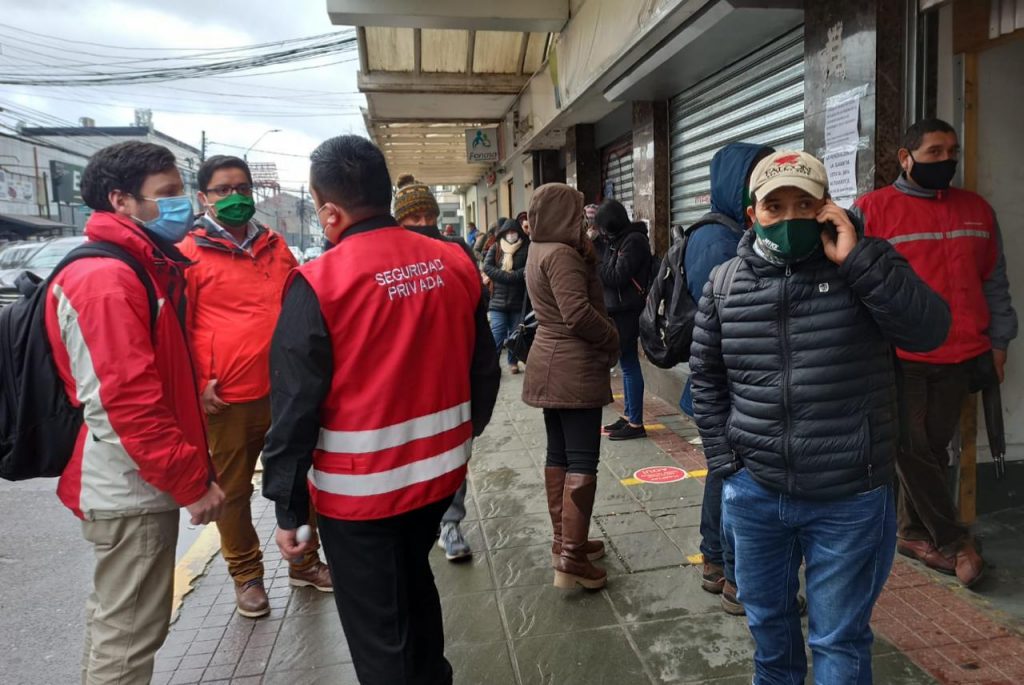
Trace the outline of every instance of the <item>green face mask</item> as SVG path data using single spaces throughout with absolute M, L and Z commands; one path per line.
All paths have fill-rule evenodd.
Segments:
M 753 228 L 761 246 L 772 257 L 787 264 L 798 261 L 809 256 L 822 245 L 820 237 L 823 226 L 814 219 L 791 219 L 765 227 L 755 221 Z
M 232 226 L 241 226 L 247 223 L 255 214 L 255 204 L 252 197 L 237 193 L 233 193 L 214 204 L 217 219 L 223 223 Z

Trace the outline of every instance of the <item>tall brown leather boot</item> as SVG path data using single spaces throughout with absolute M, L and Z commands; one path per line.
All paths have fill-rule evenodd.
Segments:
M 597 476 L 587 474 L 567 473 L 562 497 L 562 549 L 555 568 L 554 586 L 568 590 L 578 584 L 587 589 L 600 589 L 606 585 L 606 571 L 593 565 L 587 557 L 586 550 L 590 522 L 596 491 Z
M 566 476 L 566 468 L 546 466 L 544 471 L 546 492 L 553 533 L 551 552 L 553 568 L 557 566 L 562 547 L 562 505 L 563 493 Z M 588 540 L 586 546 L 587 558 L 592 561 L 602 558 L 605 554 L 605 549 L 603 541 L 597 540 Z

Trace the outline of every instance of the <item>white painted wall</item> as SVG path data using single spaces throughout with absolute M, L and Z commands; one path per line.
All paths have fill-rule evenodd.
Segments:
M 995 210 L 1003 236 L 1012 296 L 1019 315 L 1024 322 L 1024 194 L 1020 191 L 1024 186 L 1024 136 L 1020 134 L 1021 116 L 1020 103 L 1024 101 L 1024 81 L 1019 74 L 1024 61 L 1024 37 L 980 53 L 978 63 L 978 191 L 988 200 Z M 1024 459 L 1024 345 L 1019 341 L 1010 347 L 1006 381 L 1002 393 L 1009 457 Z M 979 457 L 988 458 L 988 450 L 981 450 Z M 985 442 L 983 430 L 978 442 Z

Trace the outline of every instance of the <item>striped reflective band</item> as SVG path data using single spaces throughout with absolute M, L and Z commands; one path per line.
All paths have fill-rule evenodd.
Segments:
M 346 454 L 365 454 L 403 445 L 419 439 L 435 436 L 453 429 L 470 420 L 471 416 L 471 405 L 469 401 L 439 412 L 378 429 L 355 431 L 336 431 L 321 429 L 317 448 L 328 452 Z
M 329 473 L 313 469 L 309 473 L 310 482 L 317 490 L 337 495 L 350 496 L 369 496 L 386 494 L 409 486 L 430 481 L 454 470 L 467 463 L 471 452 L 472 440 L 467 440 L 465 443 L 438 455 L 386 471 L 376 473 L 355 475 Z
M 962 229 L 946 232 L 925 232 L 908 234 L 892 237 L 887 240 L 893 245 L 914 241 L 935 240 L 950 239 L 971 237 L 990 238 L 991 236 L 989 232 L 981 230 Z

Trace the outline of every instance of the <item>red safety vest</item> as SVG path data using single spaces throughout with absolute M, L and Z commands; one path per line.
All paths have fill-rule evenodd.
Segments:
M 332 341 L 333 369 L 330 390 L 321 408 L 321 431 L 308 481 L 317 512 L 328 517 L 346 520 L 365 520 L 392 517 L 433 503 L 453 494 L 463 482 L 472 442 L 470 368 L 475 342 L 475 313 L 482 293 L 475 267 L 458 245 L 425 237 L 400 227 L 388 227 L 346 236 L 336 247 L 298 270 L 315 291 Z
M 983 283 L 992 273 L 998 258 L 998 245 L 992 208 L 982 197 L 972 192 L 954 188 L 940 192 L 936 198 L 915 197 L 902 192 L 892 185 L 867 194 L 855 203 L 863 212 L 866 235 L 887 240 L 907 259 L 917 274 L 949 304 L 952 315 L 952 325 L 945 344 L 932 352 L 920 354 L 897 350 L 900 359 L 937 364 L 954 364 L 979 356 L 992 348 L 987 334 L 990 318 L 989 306 L 983 290 Z

